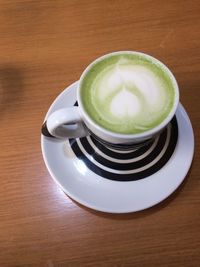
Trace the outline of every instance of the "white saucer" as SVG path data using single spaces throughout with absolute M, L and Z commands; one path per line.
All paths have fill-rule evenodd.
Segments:
M 132 181 L 117 181 L 108 179 L 96 174 L 87 167 L 74 153 L 68 141 L 63 141 L 41 135 L 41 141 L 42 153 L 47 169 L 55 181 L 69 197 L 82 204 L 90 208 L 100 211 L 112 213 L 123 213 L 134 212 L 148 208 L 164 200 L 177 189 L 184 179 L 191 165 L 194 152 L 194 137 L 192 127 L 188 115 L 180 103 L 176 115 L 178 126 L 178 140 L 174 152 L 166 164 L 159 170 L 155 173 L 143 179 Z M 73 106 L 76 101 L 76 90 L 78 82 L 75 82 L 61 93 L 55 100 L 51 106 L 44 120 L 54 111 L 61 108 Z

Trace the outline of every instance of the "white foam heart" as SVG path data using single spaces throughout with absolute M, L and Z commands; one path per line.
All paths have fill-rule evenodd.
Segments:
M 120 87 L 132 84 L 132 86 L 138 89 L 145 99 L 148 104 L 155 107 L 156 103 L 161 103 L 162 95 L 162 91 L 160 85 L 156 79 L 154 74 L 150 71 L 142 67 L 133 66 L 129 66 L 131 65 L 120 67 L 122 66 L 117 65 L 104 76 L 99 84 L 97 89 L 98 97 L 102 102 L 114 92 L 118 90 Z
M 110 104 L 110 110 L 113 116 L 114 115 L 116 117 L 134 117 L 140 112 L 141 106 L 140 102 L 137 96 L 130 92 L 124 87 L 120 92 L 115 95 Z

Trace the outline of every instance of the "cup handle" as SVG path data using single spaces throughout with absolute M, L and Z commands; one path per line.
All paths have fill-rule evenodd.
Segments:
M 72 107 L 70 108 L 66 108 L 60 109 L 52 113 L 47 119 L 46 125 L 48 130 L 51 135 L 57 138 L 78 138 L 86 136 L 89 134 L 83 122 L 79 112 L 78 107 Z

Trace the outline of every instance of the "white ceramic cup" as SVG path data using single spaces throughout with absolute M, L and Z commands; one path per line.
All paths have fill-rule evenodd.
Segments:
M 79 83 L 77 92 L 77 96 L 78 106 L 71 107 L 61 109 L 56 111 L 49 116 L 47 120 L 47 128 L 50 134 L 55 137 L 60 138 L 76 138 L 86 136 L 90 134 L 94 134 L 98 138 L 104 142 L 108 143 L 112 145 L 125 145 L 138 144 L 146 141 L 154 137 L 162 131 L 171 120 L 175 114 L 179 101 L 179 90 L 178 85 L 174 76 L 168 68 L 161 62 L 151 56 L 143 53 L 130 51 L 120 51 L 105 55 L 97 59 L 89 65 L 81 75 Z M 147 131 L 141 133 L 133 134 L 121 134 L 109 131 L 100 126 L 92 120 L 85 110 L 80 96 L 80 92 L 82 89 L 82 80 L 87 74 L 95 63 L 113 54 L 128 54 L 126 53 L 140 55 L 150 59 L 160 64 L 164 68 L 171 79 L 174 86 L 175 93 L 175 97 L 173 106 L 167 117 L 157 126 Z

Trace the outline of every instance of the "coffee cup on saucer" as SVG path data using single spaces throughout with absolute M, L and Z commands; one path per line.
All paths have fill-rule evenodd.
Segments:
M 120 51 L 105 55 L 97 59 L 86 68 L 80 78 L 77 93 L 77 98 L 78 106 L 62 108 L 52 113 L 47 119 L 46 125 L 49 132 L 53 137 L 66 139 L 73 138 L 80 138 L 88 135 L 92 135 L 101 142 L 107 145 L 118 149 L 137 146 L 148 142 L 157 136 L 161 131 L 165 129 L 174 116 L 178 106 L 179 100 L 179 89 L 175 77 L 165 65 L 153 57 L 143 53 L 130 51 Z

